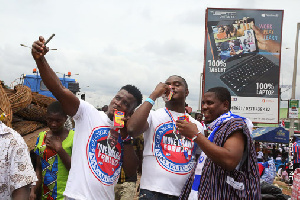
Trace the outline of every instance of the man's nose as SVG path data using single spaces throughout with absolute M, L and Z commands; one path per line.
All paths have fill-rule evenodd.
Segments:
M 50 123 L 51 127 L 56 127 L 57 125 L 57 123 L 56 122 L 52 122 Z
M 169 87 L 173 90 L 175 90 L 175 85 L 173 84 L 172 83 Z
M 115 104 L 120 107 L 121 105 L 121 100 L 117 100 L 116 99 Z

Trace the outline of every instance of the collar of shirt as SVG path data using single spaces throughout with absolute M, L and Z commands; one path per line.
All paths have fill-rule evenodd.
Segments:
M 6 134 L 8 132 L 7 128 L 4 123 L 3 124 L 0 120 L 0 135 Z

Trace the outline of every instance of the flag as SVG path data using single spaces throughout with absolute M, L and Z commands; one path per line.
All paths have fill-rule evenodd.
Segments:
M 285 123 L 283 119 L 279 125 L 281 127 L 285 127 Z

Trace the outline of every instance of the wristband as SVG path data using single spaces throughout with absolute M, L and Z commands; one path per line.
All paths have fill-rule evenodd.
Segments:
M 152 104 L 153 107 L 155 103 L 155 101 L 154 101 L 150 98 L 148 98 L 144 101 L 150 102 L 148 103 Z
M 196 134 L 195 135 L 191 140 L 194 141 L 198 136 L 201 132 L 200 131 Z
M 127 137 L 123 139 L 124 138 L 120 138 L 124 141 L 128 141 L 132 139 L 133 138 L 128 135 Z
M 123 139 L 121 138 L 123 142 L 123 144 L 132 144 L 132 140 L 133 138 L 128 135 L 125 139 Z
M 126 140 L 128 141 L 123 141 L 123 145 L 128 145 L 128 144 L 132 145 L 133 144 L 133 140 Z

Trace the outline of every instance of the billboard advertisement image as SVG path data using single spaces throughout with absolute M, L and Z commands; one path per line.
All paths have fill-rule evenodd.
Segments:
M 257 10 L 208 8 L 206 12 L 206 38 L 205 53 L 204 76 L 204 92 L 210 88 L 220 86 L 228 88 L 232 97 L 232 105 L 231 109 L 233 113 L 241 115 L 250 119 L 254 122 L 265 123 L 278 123 L 279 113 L 279 89 L 280 55 L 282 31 L 283 10 Z

